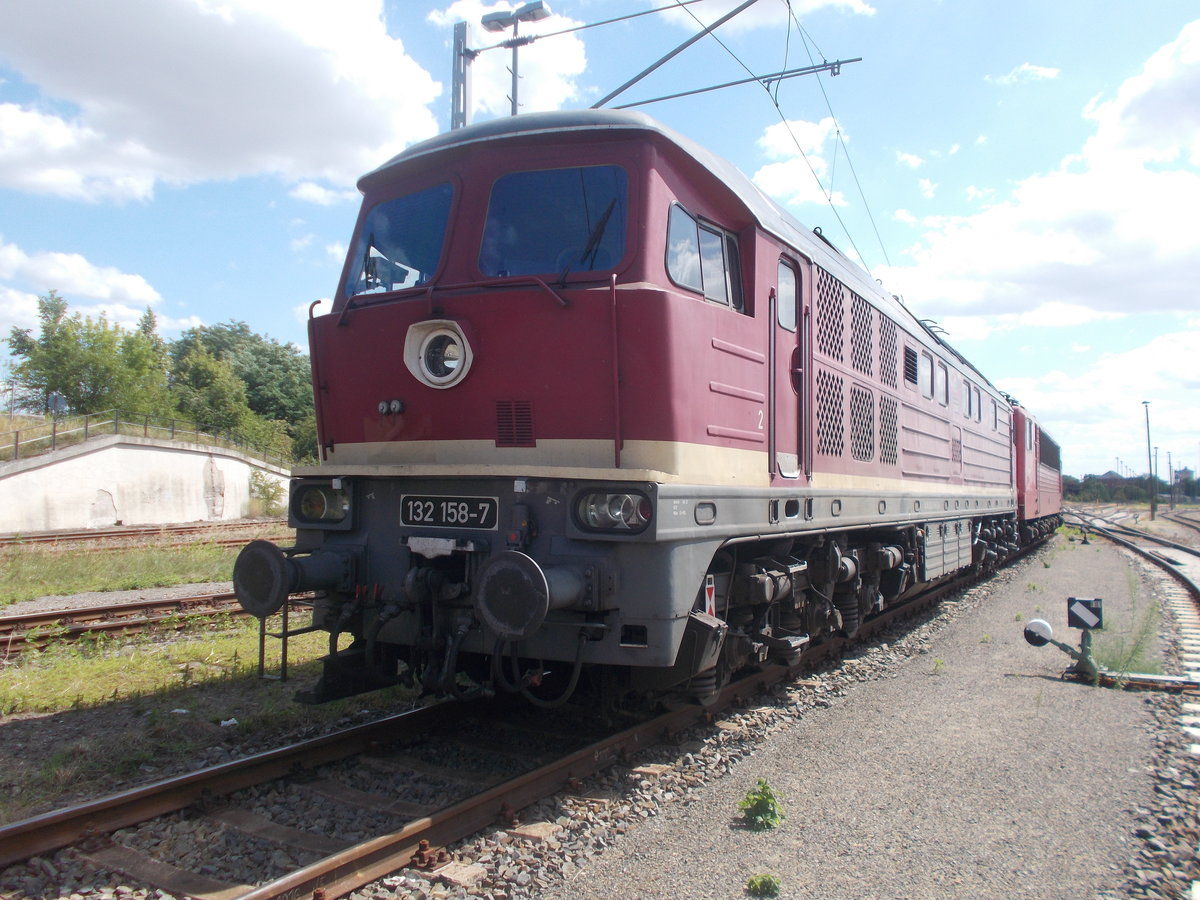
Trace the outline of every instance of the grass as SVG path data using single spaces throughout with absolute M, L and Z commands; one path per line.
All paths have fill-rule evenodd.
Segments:
M 0 713 L 12 717 L 5 724 L 7 750 L 0 749 L 0 822 L 14 821 L 79 794 L 108 794 L 118 782 L 156 777 L 175 767 L 195 768 L 198 755 L 213 747 L 233 748 L 272 733 L 309 733 L 352 714 L 393 712 L 411 702 L 413 692 L 393 688 L 313 707 L 294 703 L 294 690 L 312 683 L 319 673 L 319 657 L 327 651 L 326 635 L 312 634 L 293 639 L 289 646 L 289 682 L 257 678 L 257 623 L 240 621 L 217 628 L 200 628 L 168 641 L 154 635 L 103 641 L 92 646 L 58 643 L 39 653 L 28 653 L 0 671 Z M 23 719 L 32 718 L 52 735 L 61 731 L 69 737 L 52 739 L 23 730 Z M 267 644 L 267 674 L 278 672 L 279 642 L 272 640 Z
M 120 786 L 194 768 L 217 750 L 264 749 L 277 740 L 293 740 L 322 729 L 396 711 L 412 703 L 412 692 L 394 687 L 313 707 L 295 703 L 293 693 L 316 680 L 329 638 L 323 632 L 300 636 L 289 643 L 289 682 L 258 679 L 258 622 L 230 617 L 177 631 L 166 622 L 157 632 L 135 636 L 105 636 L 79 643 L 52 640 L 43 651 L 22 654 L 0 667 L 0 809 L 0 822 L 14 821 L 82 797 L 106 795 Z M 0 604 L 45 595 L 229 580 L 236 549 L 197 543 L 183 547 L 141 546 L 105 552 L 10 547 L 0 550 Z M 278 673 L 280 642 L 268 639 L 266 673 Z
M 1161 610 L 1153 603 L 1146 604 L 1140 609 L 1135 594 L 1129 616 L 1115 619 L 1107 614 L 1104 628 L 1094 634 L 1092 654 L 1096 662 L 1119 677 L 1131 673 L 1162 674 L 1163 666 L 1156 640 Z
M 51 642 L 43 652 L 24 653 L 0 672 L 0 715 L 55 712 L 141 698 L 146 695 L 215 680 L 257 675 L 258 620 L 242 620 L 201 628 L 164 641 L 165 630 L 132 638 L 109 637 L 83 643 Z M 326 650 L 325 636 L 314 634 L 291 640 L 289 647 L 289 666 L 319 658 Z M 278 641 L 268 641 L 268 665 L 278 665 Z
M 229 580 L 239 548 L 198 542 L 193 545 L 164 549 L 153 545 L 89 552 L 74 552 L 16 545 L 0 547 L 0 571 L 4 572 L 0 587 L 0 606 L 48 595 L 66 595 L 88 591 L 127 590 Z

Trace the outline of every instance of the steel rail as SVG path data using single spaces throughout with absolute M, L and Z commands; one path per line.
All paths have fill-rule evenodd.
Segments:
M 1200 603 L 1200 585 L 1179 569 L 1176 564 L 1151 551 L 1117 535 L 1115 530 L 1109 527 L 1096 525 L 1094 517 L 1092 522 L 1085 524 L 1092 532 L 1128 549 L 1151 562 L 1169 574 L 1184 587 L 1194 600 Z M 1135 533 L 1136 537 L 1156 543 L 1168 545 L 1175 549 L 1200 556 L 1196 550 L 1139 531 Z M 1063 510 L 1066 514 L 1075 516 L 1082 521 L 1087 515 L 1073 510 Z M 1121 529 L 1128 533 L 1129 529 Z
M 1135 528 L 1106 522 L 1103 518 L 1072 509 L 1064 511 L 1064 515 L 1070 515 L 1080 520 L 1084 527 L 1099 531 L 1104 531 L 1114 534 L 1122 534 L 1144 540 L 1194 556 L 1200 557 L 1200 549 L 1179 543 L 1163 537 Z M 1097 522 L 1105 523 L 1098 526 Z
M 636 752 L 745 701 L 748 696 L 767 692 L 773 686 L 798 675 L 820 661 L 839 653 L 852 642 L 842 637 L 818 645 L 795 666 L 770 665 L 725 686 L 709 705 L 689 704 L 632 727 L 414 822 L 392 833 L 375 838 L 325 858 L 241 896 L 238 900 L 282 900 L 314 895 L 319 889 L 327 900 L 342 897 L 412 863 L 418 851 L 442 847 L 465 838 L 490 825 L 503 820 L 506 810 L 519 810 L 557 792 L 575 780 L 581 780 Z M 865 623 L 857 639 L 874 635 L 903 617 L 908 617 L 975 581 L 974 576 L 942 584 Z
M 143 633 L 158 628 L 169 627 L 180 630 L 203 620 L 223 616 L 242 618 L 249 615 L 236 600 L 234 593 L 220 593 L 163 600 L 142 600 L 124 604 L 33 612 L 0 617 L 0 659 L 20 653 L 31 646 L 41 648 L 52 642 L 77 642 L 91 635 L 115 632 Z M 288 599 L 293 606 L 304 605 L 309 596 L 301 594 Z
M 108 528 L 0 534 L 0 546 L 46 543 L 75 542 L 89 542 L 108 539 L 121 540 L 132 538 L 195 534 L 211 531 L 244 530 L 270 528 L 286 522 L 283 518 L 247 522 L 241 521 L 178 524 L 172 525 L 121 526 Z
M 437 726 L 466 704 L 441 703 L 391 716 L 377 721 L 200 770 L 0 827 L 0 867 L 184 808 L 200 800 L 221 796 L 301 770 L 354 756 L 399 735 Z
M 197 595 L 170 599 L 144 600 L 109 605 L 43 610 L 4 616 L 0 616 L 0 636 L 47 626 L 61 625 L 65 626 L 92 621 L 116 619 L 122 617 L 148 617 L 168 611 L 173 612 L 186 612 L 205 605 L 229 605 L 228 601 L 235 600 L 237 596 L 231 592 Z
M 444 847 L 502 819 L 508 811 L 519 810 L 617 762 L 621 758 L 762 693 L 842 652 L 845 648 L 927 608 L 948 595 L 980 580 L 972 574 L 943 582 L 865 622 L 854 640 L 835 638 L 813 647 L 795 665 L 767 665 L 722 688 L 711 704 L 685 704 L 427 816 L 415 820 L 396 831 L 333 854 L 287 876 L 251 889 L 240 900 L 302 897 L 321 889 L 329 900 L 344 895 L 412 863 L 420 848 Z M 465 702 L 445 702 L 130 790 L 0 827 L 0 867 L 77 843 L 261 783 L 369 751 L 390 740 L 434 728 L 492 705 L 483 699 Z
M 1200 523 L 1194 519 L 1181 513 L 1170 513 L 1172 512 L 1163 513 L 1159 512 L 1160 517 L 1198 532 L 1200 532 Z
M 185 540 L 166 543 L 157 541 L 134 543 L 117 540 L 110 542 L 95 541 L 42 543 L 37 547 L 42 552 L 83 555 L 122 552 L 128 552 L 132 549 L 152 549 L 156 551 L 205 545 L 212 546 L 243 547 L 247 542 L 247 534 L 239 537 L 216 538 L 202 537 L 196 540 Z M 253 536 L 278 542 L 294 540 L 294 532 L 281 533 L 257 532 Z

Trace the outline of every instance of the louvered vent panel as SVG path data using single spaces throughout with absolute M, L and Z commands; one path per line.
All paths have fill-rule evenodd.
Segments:
M 818 351 L 826 356 L 839 362 L 843 360 L 844 330 L 844 308 L 842 286 L 836 278 L 822 269 L 818 269 L 816 313 L 816 338 Z
M 817 375 L 816 414 L 817 450 L 820 454 L 830 456 L 842 456 L 844 446 L 844 401 L 843 378 L 822 369 Z
M 898 461 L 898 404 L 895 398 L 885 395 L 880 398 L 880 461 L 886 465 L 896 465 Z
M 853 368 L 867 376 L 873 376 L 874 309 L 866 300 L 856 294 L 851 294 L 851 359 Z
M 904 377 L 906 381 L 916 385 L 918 381 L 918 357 L 916 351 L 905 346 L 904 351 Z
M 532 409 L 530 401 L 518 401 L 502 400 L 497 402 L 496 409 L 497 430 L 496 447 L 535 447 Z
M 874 399 L 872 393 L 867 389 L 856 385 L 851 388 L 850 407 L 851 431 L 850 436 L 851 452 L 854 459 L 868 462 L 874 460 Z
M 897 326 L 892 320 L 885 316 L 881 316 L 880 325 L 880 376 L 884 385 L 893 388 L 898 388 L 897 361 Z

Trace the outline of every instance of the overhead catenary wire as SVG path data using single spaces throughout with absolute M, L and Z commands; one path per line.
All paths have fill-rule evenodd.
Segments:
M 706 26 L 690 8 L 685 10 L 706 31 L 731 58 L 751 76 L 750 80 L 758 81 L 763 87 L 801 157 L 804 161 L 831 210 L 862 264 L 870 272 L 866 259 L 833 201 L 832 187 L 827 190 L 814 168 L 778 101 L 778 80 L 773 94 L 770 84 L 772 80 L 769 76 L 758 76 L 712 29 L 716 26 Z M 890 260 L 877 227 L 874 216 L 846 146 L 838 118 L 834 113 L 824 85 L 818 77 L 826 107 L 833 122 L 838 143 L 846 157 L 852 176 L 886 263 L 890 266 Z M 804 40 L 807 49 L 810 37 L 797 20 L 790 0 L 782 0 L 787 8 L 790 21 Z M 682 8 L 691 4 L 681 0 L 677 0 L 677 6 Z M 789 41 L 785 51 L 785 68 L 787 54 L 790 50 L 790 24 Z M 816 66 L 811 49 L 808 53 L 810 61 Z

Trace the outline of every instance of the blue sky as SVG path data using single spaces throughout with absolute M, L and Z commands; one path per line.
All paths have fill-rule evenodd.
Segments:
M 1064 470 L 1075 475 L 1147 466 L 1143 400 L 1149 400 L 1152 434 L 1164 478 L 1168 458 L 1196 469 L 1200 458 L 1200 301 L 1200 224 L 1200 14 L 1193 0 L 1147 0 L 1138 6 L 1093 0 L 894 0 L 762 0 L 718 32 L 668 63 L 613 104 L 746 77 L 825 60 L 863 57 L 836 76 L 806 76 L 781 83 L 777 107 L 758 85 L 653 104 L 643 110 L 727 157 L 809 226 L 817 226 L 923 317 L 937 320 L 953 344 L 997 384 L 1029 406 L 1063 445 Z M 333 293 L 357 208 L 356 177 L 410 144 L 448 128 L 452 24 L 511 6 L 470 0 L 438 4 L 421 0 L 43 0 L 0 4 L 0 333 L 35 325 L 36 297 L 54 288 L 78 311 L 132 325 L 149 304 L 167 338 L 192 325 L 243 319 L 256 331 L 304 346 L 307 308 Z M 521 50 L 521 102 L 526 110 L 587 107 L 699 29 L 690 13 L 674 10 L 538 41 Z M 667 5 L 672 0 L 549 0 L 555 15 L 521 30 L 541 34 Z M 474 63 L 474 120 L 508 114 L 508 50 L 492 49 Z M 687 8 L 708 23 L 736 5 L 735 0 L 704 0 Z M 473 47 L 497 42 L 476 26 Z

